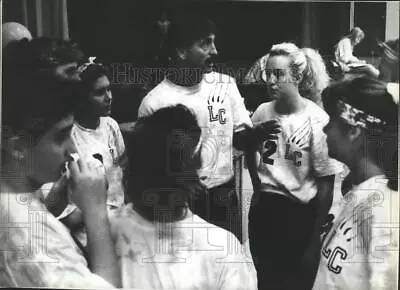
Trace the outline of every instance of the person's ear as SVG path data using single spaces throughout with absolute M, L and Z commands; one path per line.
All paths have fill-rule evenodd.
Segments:
M 348 131 L 347 135 L 349 140 L 352 144 L 359 144 L 359 142 L 362 142 L 362 130 L 360 127 L 356 126 L 351 126 Z

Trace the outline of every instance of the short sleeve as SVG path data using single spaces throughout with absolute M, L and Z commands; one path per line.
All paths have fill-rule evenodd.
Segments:
M 234 131 L 239 131 L 247 126 L 252 128 L 252 123 L 250 119 L 249 113 L 246 108 L 244 102 L 244 100 L 240 93 L 236 84 L 236 83 L 233 78 L 230 78 L 230 95 L 232 104 L 232 108 Z
M 333 175 L 337 174 L 343 171 L 343 164 L 336 160 L 329 157 L 328 152 L 328 148 L 326 140 L 326 136 L 323 130 L 324 126 L 329 122 L 329 117 L 321 108 L 321 112 L 315 117 L 311 117 L 311 125 L 312 129 L 311 142 L 311 154 L 310 156 L 311 160 L 312 168 L 316 176 L 319 177 Z
M 140 105 L 138 111 L 138 118 L 140 118 L 151 115 L 153 113 L 153 109 L 152 108 L 149 100 L 151 95 L 150 96 L 151 91 L 149 94 L 145 96 Z
M 120 159 L 124 156 L 125 152 L 125 145 L 123 137 L 117 122 L 114 119 L 110 118 L 109 119 L 109 123 L 111 128 L 115 146 L 116 148 L 117 154 L 118 159 Z
M 45 218 L 41 221 L 35 224 L 37 228 L 32 231 L 22 228 L 15 228 L 8 231 L 9 238 L 4 242 L 4 233 L 0 233 L 0 238 L 8 250 L 0 253 L 0 283 L 2 286 L 17 287 L 35 287 L 97 289 L 110 289 L 114 287 L 103 278 L 91 272 L 85 259 L 76 246 L 65 227 L 59 222 L 48 212 Z
M 269 103 L 264 103 L 258 106 L 258 107 L 253 114 L 251 118 L 251 120 L 254 126 L 255 126 L 258 124 L 269 120 L 271 116 L 270 110 Z

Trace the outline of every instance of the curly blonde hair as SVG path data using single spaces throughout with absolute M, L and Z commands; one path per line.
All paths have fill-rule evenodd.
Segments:
M 291 60 L 291 67 L 293 76 L 294 76 L 300 80 L 299 85 L 299 91 L 301 96 L 311 100 L 322 107 L 321 95 L 322 91 L 327 87 L 330 81 L 329 75 L 328 75 L 324 61 L 318 51 L 311 48 L 298 48 L 295 44 L 288 42 L 284 42 L 279 44 L 273 45 L 268 55 L 268 57 L 279 55 L 283 55 L 288 56 Z
M 329 85 L 330 79 L 329 75 L 328 75 L 324 61 L 319 53 L 315 50 L 311 48 L 303 48 L 302 51 L 307 59 L 307 63 L 306 67 L 303 71 L 303 75 L 302 80 L 299 86 L 299 91 L 302 96 L 307 98 L 320 105 L 322 105 L 321 96 L 322 91 Z

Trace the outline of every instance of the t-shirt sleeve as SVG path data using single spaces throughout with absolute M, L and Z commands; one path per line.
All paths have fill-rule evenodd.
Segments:
M 147 94 L 143 99 L 139 107 L 138 112 L 138 118 L 140 118 L 151 115 L 152 114 L 154 110 L 153 110 L 151 105 L 150 98 L 151 95 Z
M 232 108 L 233 119 L 234 131 L 239 131 L 246 127 L 247 126 L 252 127 L 252 123 L 250 119 L 249 113 L 246 108 L 244 102 L 244 100 L 239 91 L 235 81 L 232 77 L 229 81 L 230 83 L 230 92 Z
M 251 117 L 251 120 L 254 126 L 255 126 L 262 121 L 261 114 L 262 110 L 263 112 L 264 104 L 262 104 L 258 106 L 257 109 L 256 109 Z
M 113 135 L 114 142 L 116 149 L 117 154 L 117 158 L 120 160 L 125 157 L 125 145 L 123 137 L 117 122 L 114 119 L 110 118 L 109 117 L 109 121 L 112 132 L 112 137 Z
M 312 136 L 311 137 L 311 152 L 310 156 L 311 160 L 312 168 L 315 174 L 315 176 L 319 177 L 333 175 L 340 173 L 343 169 L 343 164 L 335 159 L 329 157 L 328 153 L 328 149 L 326 139 L 326 135 L 323 131 L 324 126 L 329 123 L 329 117 L 321 108 L 320 111 L 315 113 L 315 114 L 311 119 Z
M 91 272 L 83 256 L 74 244 L 66 229 L 61 232 L 58 228 L 63 227 L 61 224 L 55 225 L 58 221 L 48 213 L 42 221 L 36 223 L 36 227 L 41 227 L 33 231 L 18 229 L 10 230 L 8 234 L 11 239 L 2 244 L 10 251 L 3 251 L 0 255 L 0 283 L 3 286 L 16 287 L 35 287 L 95 289 L 109 289 L 114 288 L 111 284 L 101 277 Z

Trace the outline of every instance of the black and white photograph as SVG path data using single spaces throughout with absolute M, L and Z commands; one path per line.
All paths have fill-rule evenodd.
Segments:
M 73 289 L 196 290 L 398 290 L 399 271 L 400 201 L 398 188 L 399 68 L 399 25 L 400 1 L 138 0 L 0 0 L 1 11 L 0 186 L 0 288 Z

